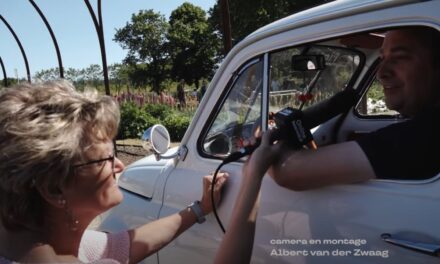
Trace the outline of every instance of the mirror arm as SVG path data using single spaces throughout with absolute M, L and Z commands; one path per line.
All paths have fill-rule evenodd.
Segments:
M 186 145 L 183 145 L 179 147 L 178 151 L 179 155 L 179 160 L 180 158 L 183 162 L 184 161 L 188 153 L 188 147 L 187 149 Z
M 154 153 L 154 155 L 157 161 L 158 161 L 161 159 L 172 159 L 178 157 L 178 159 L 184 160 L 185 159 L 188 152 L 186 145 L 182 145 L 184 146 L 180 146 L 176 152 L 168 156 L 164 156 L 158 153 Z
M 167 156 L 162 156 L 162 155 L 158 153 L 154 153 L 154 155 L 156 159 L 156 161 L 158 161 L 162 159 L 170 159 L 181 156 L 179 155 L 179 151 L 177 151 L 177 152 L 171 155 Z

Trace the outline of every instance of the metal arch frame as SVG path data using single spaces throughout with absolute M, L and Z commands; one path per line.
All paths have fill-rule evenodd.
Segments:
M 34 1 L 35 0 L 29 0 L 29 1 L 36 10 L 42 19 L 46 26 L 51 36 L 53 43 L 55 47 L 58 61 L 58 63 L 60 78 L 64 78 L 64 70 L 63 66 L 62 61 L 60 50 L 55 36 L 53 31 L 48 21 L 42 12 Z
M 105 91 L 107 95 L 110 95 L 109 81 L 108 74 L 107 63 L 103 30 L 103 25 L 101 7 L 101 0 L 98 0 L 98 19 L 97 19 L 92 7 L 90 4 L 89 0 L 84 0 L 85 3 L 88 9 L 91 16 L 97 33 L 100 46 L 102 62 L 104 81 Z
M 105 93 L 110 96 L 110 91 L 108 74 L 106 54 L 104 37 L 103 30 L 103 24 L 101 8 L 101 0 L 97 0 L 98 2 L 98 19 L 97 19 L 92 7 L 90 4 L 89 0 L 84 0 L 85 3 L 88 9 L 94 24 L 97 34 L 100 46 L 101 55 L 102 61 L 103 75 L 104 79 Z M 114 138 L 113 143 L 113 147 L 115 155 L 118 156 L 117 149 L 116 141 Z
M 30 83 L 31 81 L 31 76 L 29 68 L 29 65 L 26 54 L 22 45 L 18 37 L 15 32 L 10 25 L 2 15 L 0 15 L 0 20 L 2 20 L 9 30 L 14 37 L 20 49 L 24 60 L 27 73 L 28 82 Z
M 110 95 L 109 80 L 108 76 L 107 61 L 106 56 L 105 45 L 103 33 L 103 24 L 101 6 L 101 0 L 98 0 L 98 20 L 89 1 L 90 0 L 84 0 L 87 7 L 91 16 L 97 33 L 100 46 L 102 61 L 105 91 L 107 95 Z M 50 34 L 56 50 L 60 74 L 60 78 L 64 78 L 64 69 L 62 64 L 62 60 L 60 50 L 54 33 L 48 21 L 42 12 L 37 5 L 33 0 L 28 0 L 32 5 L 40 16 L 45 24 Z M 2 15 L 0 15 L 0 19 L 2 20 L 14 37 L 19 47 L 25 62 L 26 69 L 28 82 L 31 82 L 31 77 L 28 60 L 26 54 L 22 45 L 18 37 L 13 29 L 10 25 Z M 3 63 L 1 63 L 3 70 L 4 76 L 6 76 Z
M 6 72 L 2 58 L 0 56 L 0 63 L 2 68 L 4 79 L 4 86 L 7 87 L 8 87 L 8 84 Z

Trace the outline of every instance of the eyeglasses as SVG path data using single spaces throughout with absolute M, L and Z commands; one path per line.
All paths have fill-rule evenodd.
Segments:
M 107 158 L 105 158 L 96 160 L 88 161 L 88 162 L 75 165 L 72 166 L 75 168 L 81 167 L 92 164 L 99 163 L 106 161 L 111 161 L 112 163 L 112 170 L 114 173 L 115 167 L 115 156 L 116 155 L 112 154 Z

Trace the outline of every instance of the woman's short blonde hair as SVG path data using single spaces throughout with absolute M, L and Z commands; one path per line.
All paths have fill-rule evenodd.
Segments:
M 70 181 L 74 174 L 72 167 L 73 163 L 83 161 L 85 149 L 92 144 L 112 139 L 116 136 L 120 117 L 118 105 L 111 97 L 99 95 L 94 89 L 83 92 L 76 91 L 72 84 L 64 80 L 35 84 L 24 83 L 11 88 L 4 88 L 0 93 L 0 215 L 5 228 L 10 229 L 32 228 L 43 224 L 44 203 L 36 187 L 53 192 L 57 192 Z

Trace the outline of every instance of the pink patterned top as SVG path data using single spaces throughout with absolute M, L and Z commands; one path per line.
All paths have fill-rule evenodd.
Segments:
M 81 262 L 97 264 L 113 264 L 122 263 L 124 264 L 129 262 L 129 256 L 130 244 L 129 235 L 127 231 L 111 234 L 113 233 L 107 233 L 91 230 L 87 230 L 84 234 L 81 241 L 79 251 L 78 258 Z M 0 264 L 6 264 L 19 263 L 17 262 L 11 261 L 5 258 L 0 256 Z

